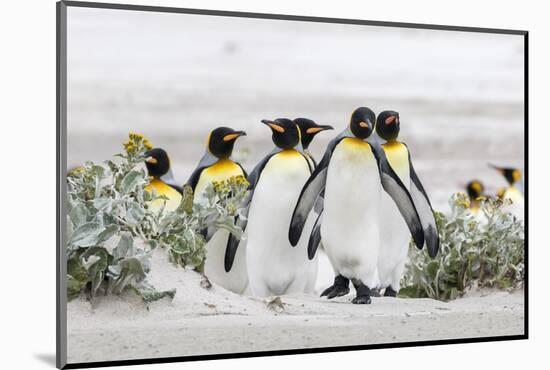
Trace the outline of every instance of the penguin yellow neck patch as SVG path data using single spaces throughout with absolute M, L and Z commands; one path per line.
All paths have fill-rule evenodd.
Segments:
M 215 163 L 211 166 L 202 171 L 198 182 L 195 189 L 195 198 L 196 200 L 196 195 L 201 194 L 206 188 L 210 184 L 215 181 L 224 181 L 228 179 L 233 176 L 244 175 L 244 174 L 240 166 L 234 162 L 228 159 L 220 159 Z
M 353 137 L 347 137 L 342 140 L 343 144 L 347 147 L 353 147 L 362 148 L 370 146 L 368 143 L 360 139 Z

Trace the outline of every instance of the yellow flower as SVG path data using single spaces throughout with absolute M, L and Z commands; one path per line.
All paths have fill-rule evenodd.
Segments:
M 147 150 L 149 150 L 153 149 L 153 146 L 148 139 L 144 139 L 143 144 Z

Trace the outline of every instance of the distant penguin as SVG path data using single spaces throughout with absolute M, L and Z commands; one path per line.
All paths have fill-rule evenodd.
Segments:
M 150 207 L 155 210 L 159 210 L 165 204 L 165 210 L 169 211 L 173 211 L 179 206 L 181 199 L 182 187 L 177 185 L 172 173 L 170 160 L 166 151 L 161 148 L 155 148 L 145 152 L 145 162 L 148 173 L 152 179 L 149 185 L 147 185 L 146 190 L 150 192 L 155 189 L 158 195 L 165 195 L 169 200 L 158 199 L 150 202 Z
M 248 216 L 247 233 L 247 259 L 249 275 L 249 282 L 252 294 L 258 296 L 270 296 L 305 292 L 310 263 L 307 257 L 306 239 L 295 248 L 291 248 L 287 235 L 293 209 L 302 187 L 309 177 L 312 170 L 301 148 L 299 127 L 289 119 L 280 118 L 275 120 L 261 120 L 272 130 L 272 139 L 276 147 L 273 151 L 263 158 L 250 174 L 249 179 L 252 194 Z
M 311 119 L 303 118 L 297 118 L 293 121 L 299 126 L 301 133 L 301 142 L 304 153 L 313 170 L 316 167 L 317 163 L 313 155 L 309 150 L 309 146 L 317 134 L 326 130 L 333 130 L 333 127 L 329 125 L 319 125 Z M 310 272 L 308 275 L 308 280 L 304 293 L 312 293 L 316 288 L 319 280 L 318 278 L 319 264 L 322 264 L 323 273 L 328 268 L 330 268 L 330 263 L 327 256 L 322 249 L 322 244 L 320 244 L 321 249 L 310 262 Z M 308 223 L 305 227 L 305 234 L 307 235 L 311 234 L 314 222 L 322 208 L 322 199 L 319 198 L 317 208 L 313 211 L 315 215 L 308 218 Z
M 309 214 L 320 194 L 324 191 L 324 208 L 321 216 L 317 218 L 315 229 L 320 222 L 320 231 L 317 235 L 322 236 L 324 248 L 336 273 L 333 285 L 324 291 L 322 295 L 331 298 L 349 293 L 350 279 L 358 293 L 351 303 L 366 304 L 371 302 L 371 288 L 376 288 L 379 284 L 377 265 L 379 247 L 381 243 L 379 221 L 382 188 L 392 196 L 398 206 L 410 229 L 417 246 L 422 248 L 424 243 L 424 234 L 419 216 L 414 206 L 411 196 L 397 175 L 388 164 L 384 151 L 377 143 L 366 141 L 374 130 L 375 114 L 370 108 L 360 107 L 353 112 L 348 127 L 330 142 L 321 161 L 302 189 L 292 217 L 288 235 L 291 245 L 296 245 L 302 238 L 303 229 Z M 317 248 L 318 244 L 309 242 L 308 249 Z M 316 250 L 308 250 L 309 256 L 314 255 Z
M 398 140 L 400 128 L 400 118 L 398 112 L 392 111 L 383 111 L 378 116 L 376 126 L 376 134 L 386 142 L 382 146 L 385 153 L 388 163 L 410 193 L 425 230 L 425 241 L 429 244 L 429 250 L 433 258 L 439 245 L 439 238 L 431 204 L 413 166 L 410 153 L 406 145 Z M 410 235 L 407 226 L 393 200 L 389 195 L 383 192 L 381 212 L 379 218 L 381 238 L 381 242 L 378 263 L 378 270 L 380 281 L 380 289 L 385 289 L 384 295 L 394 297 L 399 293 L 401 279 L 408 254 Z M 427 230 L 430 227 L 433 233 Z
M 466 185 L 466 189 L 470 204 L 469 203 L 469 208 L 471 212 L 475 215 L 479 213 L 480 207 L 480 200 L 484 195 L 485 188 L 481 181 L 477 180 L 472 180 Z
M 522 220 L 524 219 L 524 202 L 522 174 L 520 169 L 509 167 L 501 167 L 493 165 L 489 165 L 495 169 L 504 177 L 508 184 L 506 188 L 499 190 L 502 199 L 506 199 L 512 202 L 507 208 L 509 212 L 513 214 L 518 218 Z
M 218 127 L 209 134 L 204 155 L 190 177 L 187 183 L 193 190 L 194 202 L 199 204 L 205 201 L 204 195 L 206 188 L 215 181 L 225 181 L 234 176 L 242 176 L 246 178 L 246 173 L 240 164 L 231 160 L 234 144 L 239 137 L 247 135 L 244 131 L 237 131 L 227 127 Z M 244 243 L 237 244 L 234 249 L 228 251 L 227 247 L 229 232 L 223 228 L 219 230 L 210 230 L 207 235 L 207 242 L 206 247 L 207 255 L 204 269 L 205 275 L 215 283 L 231 291 L 241 294 L 245 291 L 248 281 L 246 266 L 246 249 Z M 232 263 L 226 268 L 225 259 L 230 259 Z

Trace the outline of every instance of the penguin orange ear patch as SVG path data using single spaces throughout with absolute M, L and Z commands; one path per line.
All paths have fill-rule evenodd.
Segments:
M 314 134 L 319 132 L 324 129 L 320 127 L 311 127 L 313 128 L 308 128 L 306 131 L 306 133 L 310 134 Z
M 360 122 L 359 125 L 360 126 L 364 128 L 368 128 L 370 126 L 365 122 Z
M 385 124 L 388 125 L 392 123 L 393 123 L 393 122 L 396 118 L 395 116 L 391 116 L 385 119 Z
M 274 130 L 280 133 L 284 133 L 285 131 L 285 129 L 283 127 L 273 123 L 269 123 L 268 125 Z
M 234 134 L 229 134 L 224 136 L 223 141 L 228 142 L 226 141 L 231 141 L 235 139 L 241 135 L 238 133 L 232 133 Z
M 155 158 L 150 156 L 145 159 L 146 162 L 152 164 L 157 164 L 158 160 Z

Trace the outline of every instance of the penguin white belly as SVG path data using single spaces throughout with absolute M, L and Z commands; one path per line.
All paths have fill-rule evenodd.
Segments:
M 205 275 L 213 282 L 229 290 L 239 294 L 243 294 L 248 283 L 248 278 L 246 262 L 246 239 L 241 241 L 237 249 L 233 265 L 230 271 L 226 273 L 224 265 L 226 247 L 229 235 L 228 230 L 218 230 L 205 246 L 207 252 L 207 256 L 204 269 Z
M 379 231 L 378 220 L 380 208 L 381 183 L 376 160 L 369 144 L 357 139 L 346 138 L 339 143 L 334 150 L 328 169 L 325 193 L 323 222 L 321 228 L 321 233 L 325 251 L 335 270 L 344 276 L 351 279 L 358 279 L 369 287 L 378 287 L 378 278 L 377 265 L 379 245 Z
M 304 157 L 296 151 L 290 150 L 275 154 L 268 162 L 262 172 L 258 183 L 255 188 L 253 198 L 250 206 L 248 226 L 247 260 L 249 276 L 249 282 L 252 294 L 260 296 L 280 295 L 291 293 L 303 293 L 306 285 L 310 265 L 307 256 L 307 241 L 310 235 L 303 235 L 296 247 L 291 247 L 288 237 L 291 216 L 302 188 L 310 174 L 308 165 Z
M 247 286 L 248 278 L 246 259 L 246 243 L 244 240 L 239 244 L 231 270 L 226 273 L 224 263 L 225 257 L 225 253 L 229 235 L 228 230 L 217 230 L 205 246 L 207 252 L 205 264 L 205 274 L 212 282 L 236 293 L 242 294 Z M 226 159 L 222 159 L 203 171 L 195 188 L 194 202 L 205 202 L 204 193 L 209 184 L 215 181 L 225 181 L 234 176 L 244 175 L 242 168 L 232 161 Z
M 380 220 L 380 235 L 381 241 L 379 254 L 378 267 L 380 282 L 380 288 L 383 289 L 390 286 L 397 292 L 399 291 L 401 278 L 407 258 L 409 243 L 411 237 L 408 228 L 395 203 L 391 197 L 384 191 L 382 191 L 382 202 Z M 408 159 L 408 152 L 405 146 L 396 142 L 395 144 L 386 144 L 383 146 L 389 163 L 401 180 L 407 189 L 410 190 L 410 169 Z
M 524 220 L 524 196 L 517 188 L 512 186 L 507 189 L 504 194 L 503 198 L 511 201 L 513 203 L 505 207 L 506 210 L 514 215 L 520 220 Z

